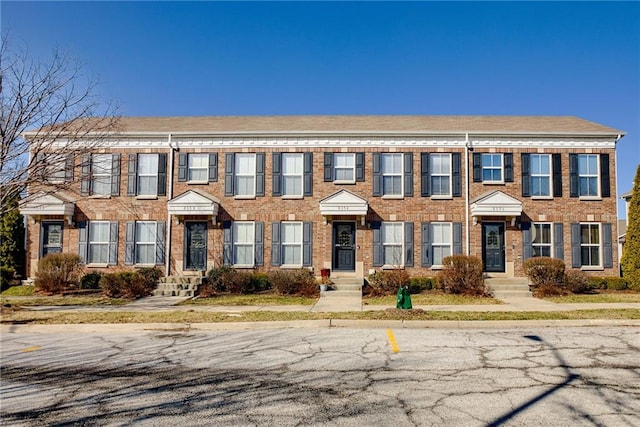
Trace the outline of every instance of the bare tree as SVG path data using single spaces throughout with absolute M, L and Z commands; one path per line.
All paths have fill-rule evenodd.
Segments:
M 80 168 L 79 162 L 75 161 L 82 154 L 89 153 L 105 142 L 106 138 L 116 131 L 118 119 L 114 105 L 103 101 L 96 95 L 96 81 L 85 74 L 85 69 L 78 61 L 66 52 L 56 49 L 48 62 L 39 62 L 30 58 L 26 48 L 11 49 L 7 37 L 3 35 L 0 46 L 0 134 L 2 141 L 0 152 L 0 215 L 9 209 L 10 203 L 28 187 L 31 192 L 45 182 L 47 190 L 72 189 L 69 168 Z

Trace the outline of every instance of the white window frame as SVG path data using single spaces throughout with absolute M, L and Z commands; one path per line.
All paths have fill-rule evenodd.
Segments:
M 303 263 L 303 222 L 286 221 L 282 221 L 281 224 L 281 258 L 284 262 L 285 258 L 284 251 L 285 247 L 299 247 L 299 254 L 300 258 L 298 263 L 284 263 L 280 266 L 284 268 L 291 267 L 302 267 Z M 294 226 L 299 227 L 299 241 L 294 241 L 290 242 L 286 241 L 286 233 L 284 229 L 288 226 Z
M 155 257 L 157 249 L 156 247 L 157 237 L 157 221 L 135 221 L 135 235 L 134 239 L 135 251 L 135 265 L 155 265 Z M 148 224 L 153 225 L 149 228 L 152 230 L 152 240 L 144 241 L 146 240 L 138 240 L 139 234 L 139 228 L 144 224 Z M 140 246 L 148 247 L 152 245 L 153 249 L 151 252 L 152 256 L 151 262 L 141 261 L 139 257 L 141 253 Z
M 113 154 L 108 154 L 98 153 L 92 155 L 91 172 L 91 196 L 111 196 L 111 183 L 113 172 Z M 96 173 L 96 165 L 100 163 L 97 159 L 103 159 L 104 165 L 106 165 L 109 173 Z M 105 187 L 105 192 L 100 192 L 96 191 L 96 182 L 104 183 Z M 101 169 L 97 172 L 103 172 Z
M 58 184 L 66 182 L 66 164 L 67 154 L 62 154 L 52 153 L 50 154 L 45 154 L 44 159 L 45 163 L 44 172 L 44 179 L 47 183 Z
M 158 191 L 158 176 L 159 162 L 160 156 L 156 153 L 144 153 L 138 155 L 137 175 L 136 179 L 138 180 L 137 196 L 143 197 L 157 197 Z M 155 162 L 153 163 L 155 166 L 155 171 L 142 173 L 142 158 L 150 158 L 155 156 Z M 152 181 L 155 187 L 155 191 L 151 193 L 142 193 L 141 178 L 153 178 Z
M 209 153 L 189 153 L 187 157 L 187 183 L 208 183 Z M 195 171 L 203 172 L 204 177 L 201 179 L 193 179 L 193 172 Z M 204 159 L 204 165 L 197 166 L 193 166 L 193 161 L 196 159 Z
M 255 222 L 251 221 L 238 221 L 232 223 L 233 231 L 232 253 L 233 261 L 233 266 L 239 268 L 253 268 L 255 264 Z M 237 251 L 238 247 L 250 248 L 249 252 L 251 261 L 250 263 L 239 263 L 237 257 Z M 240 235 L 238 232 L 238 225 L 246 226 L 247 225 L 251 225 L 250 239 L 247 241 L 239 241 Z
M 603 243 L 602 228 L 601 223 L 592 223 L 580 223 L 580 248 L 581 268 L 586 270 L 593 269 L 597 269 L 599 270 L 603 268 Z M 598 247 L 598 264 L 585 264 L 584 261 L 585 261 L 582 255 L 582 250 L 586 247 L 590 248 L 594 247 Z M 595 244 L 591 242 L 586 243 L 582 241 L 582 230 L 583 226 L 589 226 L 589 232 L 588 234 L 591 238 L 591 233 L 590 231 L 591 227 L 598 227 L 598 243 Z
M 382 198 L 403 198 L 404 194 L 404 153 L 381 153 L 381 165 L 382 187 Z M 385 177 L 398 177 L 400 182 L 400 188 L 398 193 L 392 193 L 390 194 L 385 192 Z M 400 158 L 400 170 L 391 172 L 385 171 L 385 157 Z
M 110 226 L 110 221 L 90 221 L 89 225 L 87 242 L 88 244 L 88 265 L 94 265 L 98 264 L 103 265 L 107 265 L 109 260 Z M 106 241 L 98 240 L 96 241 L 92 240 L 92 232 L 96 226 L 106 227 Z M 98 247 L 101 248 L 106 248 L 106 259 L 102 260 L 103 259 L 94 260 L 93 257 L 94 251 L 93 249 Z
M 333 173 L 334 183 L 339 184 L 352 184 L 356 182 L 356 153 L 334 153 L 334 160 L 333 158 L 334 169 Z M 350 170 L 351 172 L 352 179 L 338 179 L 338 170 L 344 171 L 345 170 Z M 348 159 L 346 163 L 349 164 L 346 166 L 339 166 L 338 157 Z
M 452 158 L 451 153 L 433 153 L 429 155 L 429 159 L 431 196 L 433 198 L 452 198 Z M 443 177 L 447 177 L 448 183 L 448 187 L 449 191 L 446 193 L 435 193 L 435 187 L 433 182 L 433 178 L 441 178 Z M 448 164 L 448 170 L 446 173 L 440 172 L 436 172 L 434 166 L 434 162 L 435 158 L 447 158 Z
M 578 158 L 577 174 L 578 176 L 578 194 L 579 198 L 586 199 L 599 199 L 601 194 L 600 181 L 600 163 L 598 154 L 584 153 L 577 154 Z M 582 174 L 580 170 L 580 157 L 595 157 L 596 169 L 595 174 L 591 171 L 587 171 L 591 173 Z M 581 178 L 596 179 L 596 194 L 582 194 L 581 189 Z M 587 162 L 587 168 L 588 166 L 588 160 Z
M 532 232 L 531 241 L 532 248 L 531 257 L 547 256 L 545 255 L 535 255 L 535 248 L 549 248 L 549 257 L 554 257 L 553 244 L 554 240 L 553 229 L 553 224 L 544 222 L 534 222 L 531 226 L 531 234 Z M 541 229 L 548 226 L 549 230 L 549 242 L 534 242 L 539 235 L 543 236 L 542 230 L 538 230 L 536 227 L 539 226 Z
M 404 222 L 383 222 L 382 244 L 383 248 L 383 269 L 404 268 L 404 258 L 405 250 L 404 243 L 405 245 L 404 234 Z M 386 228 L 390 226 L 396 227 L 400 227 L 400 242 L 386 242 Z M 387 262 L 387 247 L 399 247 L 400 251 L 400 263 Z
M 304 157 L 303 153 L 282 153 L 281 159 L 282 177 L 282 198 L 302 198 L 304 190 Z M 287 193 L 287 187 L 286 182 L 288 178 L 296 179 L 299 183 L 299 187 L 300 191 L 297 193 Z M 300 166 L 299 172 L 286 170 L 286 158 L 294 158 L 298 159 L 298 163 Z
M 434 230 L 432 238 L 431 247 L 432 245 L 433 263 L 432 268 L 442 268 L 443 266 L 442 262 L 436 263 L 435 248 L 449 248 L 449 256 L 453 255 L 453 223 L 449 222 L 435 222 L 430 225 L 433 227 L 449 227 L 449 243 L 445 242 L 437 241 L 436 236 L 438 237 Z M 442 259 L 443 259 L 447 256 L 443 256 Z
M 551 154 L 532 153 L 530 156 L 530 193 L 532 198 L 544 199 L 548 199 L 553 197 L 552 183 L 552 163 Z M 541 181 L 543 178 L 547 178 L 548 185 L 546 189 L 548 194 L 534 194 L 534 187 L 533 182 L 536 178 Z M 538 158 L 541 159 L 545 158 L 548 164 L 548 168 L 549 172 L 547 174 L 540 172 L 534 172 L 534 158 Z
M 490 184 L 500 184 L 504 183 L 504 155 L 500 153 L 481 153 L 482 173 L 482 182 Z M 500 169 L 500 180 L 484 180 L 484 174 L 485 170 L 489 170 L 494 171 Z M 492 160 L 492 165 L 487 165 L 485 161 L 485 156 L 491 156 Z M 495 166 L 493 163 L 493 159 L 498 157 L 500 158 L 500 167 Z
M 236 153 L 234 157 L 234 194 L 235 198 L 241 199 L 243 198 L 248 199 L 252 199 L 256 197 L 256 186 L 257 176 L 256 178 L 257 157 L 255 153 Z M 238 178 L 242 177 L 251 177 L 253 183 L 251 192 L 246 194 L 238 194 L 239 187 L 238 182 Z M 240 173 L 239 163 L 242 159 L 253 159 L 253 170 L 249 173 Z

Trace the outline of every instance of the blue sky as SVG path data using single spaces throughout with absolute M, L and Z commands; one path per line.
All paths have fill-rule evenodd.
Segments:
M 100 95 L 118 101 L 122 115 L 267 115 L 290 114 L 429 114 L 574 115 L 628 132 L 618 145 L 618 192 L 630 191 L 640 156 L 640 2 L 312 2 L 230 2 L 0 2 L 2 33 L 9 32 L 11 39 L 27 46 L 34 57 L 46 57 L 55 47 L 69 48 L 101 82 Z

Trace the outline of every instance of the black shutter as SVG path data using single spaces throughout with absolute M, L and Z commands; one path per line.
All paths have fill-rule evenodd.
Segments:
M 223 266 L 229 266 L 233 265 L 233 238 L 232 221 L 224 221 L 222 225 L 223 225 Z
M 603 263 L 604 268 L 613 268 L 613 256 L 612 233 L 612 228 L 611 223 L 601 223 L 602 228 L 603 248 Z
M 413 196 L 413 153 L 405 153 L 404 156 L 404 196 L 409 197 Z
M 225 173 L 224 196 L 234 196 L 234 164 L 235 160 L 234 153 L 226 153 L 225 158 Z M 229 263 L 224 265 L 230 265 Z
M 91 164 L 92 156 L 89 154 L 84 154 L 82 157 L 81 169 L 81 173 L 80 192 L 82 196 L 86 196 L 90 195 L 91 191 Z
M 610 197 L 610 175 L 609 154 L 600 154 L 600 169 L 601 191 L 601 197 Z
M 217 182 L 218 178 L 218 154 L 216 153 L 209 153 L 208 176 L 208 181 L 211 182 Z
M 131 265 L 135 263 L 135 230 L 136 222 L 126 222 L 125 247 L 125 265 Z
M 324 182 L 332 182 L 333 180 L 333 158 L 334 156 L 332 152 L 325 152 L 324 155 L 324 160 L 323 164 L 324 170 Z
M 312 230 L 313 222 L 303 222 L 303 240 L 302 261 L 302 265 L 307 267 L 312 265 Z
M 563 227 L 563 223 L 553 223 L 553 234 L 554 242 L 553 240 L 554 252 L 554 257 L 560 259 L 564 259 L 564 250 Z
M 405 254 L 404 265 L 408 267 L 413 267 L 414 263 L 414 249 L 413 222 L 404 222 L 404 246 Z
M 112 165 L 111 188 L 111 196 L 120 196 L 120 187 L 121 165 L 121 157 L 119 153 L 117 153 L 112 155 Z
M 521 175 L 522 197 L 530 197 L 530 155 L 527 153 L 522 153 L 521 158 Z
M 165 260 L 165 231 L 166 223 L 163 221 L 158 221 L 156 224 L 156 249 L 155 264 L 160 265 L 164 264 Z
M 570 183 L 570 197 L 579 197 L 578 166 L 578 154 L 569 154 L 569 161 Z
M 137 162 L 138 154 L 129 154 L 128 159 L 128 163 L 127 180 L 128 178 L 127 187 L 127 196 L 137 196 Z
M 429 153 L 421 153 L 421 197 L 428 197 L 431 195 L 430 188 L 430 157 Z
M 373 243 L 372 265 L 375 267 L 379 267 L 383 265 L 383 251 L 382 236 L 382 232 L 381 228 L 382 224 L 380 221 L 375 221 L 371 223 Z
M 78 254 L 81 258 L 81 262 L 86 264 L 88 259 L 88 225 L 87 221 L 78 222 Z
M 188 154 L 184 153 L 180 153 L 178 156 L 178 182 L 184 182 L 188 180 Z
M 167 153 L 159 153 L 158 156 L 158 183 L 157 196 L 166 196 L 167 172 Z
M 364 182 L 365 180 L 365 163 L 364 159 L 365 157 L 364 153 L 359 152 L 361 153 L 356 153 L 355 156 L 356 175 L 355 177 L 357 182 Z
M 282 169 L 281 171 L 282 163 L 282 158 L 281 153 L 275 151 L 272 155 L 272 196 L 282 196 Z
M 118 222 L 110 222 L 109 246 L 108 247 L 108 265 L 117 265 L 118 249 Z
M 280 222 L 272 222 L 271 235 L 271 266 L 281 266 L 281 231 Z
M 513 154 L 511 153 L 506 153 L 503 155 L 504 159 L 504 181 L 507 182 L 513 182 Z
M 256 187 L 255 191 L 257 197 L 261 197 L 265 195 L 265 153 L 256 153 Z
M 431 228 L 429 222 L 422 222 L 421 225 L 421 267 L 432 267 L 431 245 L 430 243 L 431 239 Z
M 472 160 L 473 158 L 473 181 L 476 182 L 482 182 L 482 157 L 481 153 L 473 153 Z
M 372 167 L 373 171 L 373 196 L 378 197 L 382 196 L 382 182 L 381 159 L 381 153 L 372 153 L 372 157 L 373 163 Z
M 557 153 L 552 154 L 552 166 L 553 172 L 552 170 L 553 182 L 553 197 L 562 197 L 563 192 L 562 189 L 562 165 L 561 154 Z
M 74 155 L 69 153 L 66 157 L 65 162 L 65 182 L 69 182 L 73 181 L 74 173 Z
M 461 197 L 462 193 L 461 174 L 461 153 L 452 153 L 452 186 L 453 184 L 452 195 L 455 197 Z
M 264 248 L 264 222 L 255 222 L 254 249 L 254 266 L 263 266 L 264 262 L 263 258 Z
M 522 257 L 523 261 L 532 257 L 533 256 L 532 237 L 531 227 L 533 226 L 531 222 L 521 222 L 522 236 Z
M 571 240 L 572 262 L 572 268 L 580 268 L 582 264 L 581 255 L 581 243 L 580 228 L 580 224 L 576 223 L 571 223 Z
M 303 196 L 313 196 L 313 153 L 303 153 Z
M 456 255 L 462 254 L 462 223 L 458 222 L 454 222 L 453 225 L 453 254 Z

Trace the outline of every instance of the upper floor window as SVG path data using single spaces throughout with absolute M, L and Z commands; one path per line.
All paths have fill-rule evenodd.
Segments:
M 383 196 L 391 195 L 392 196 L 403 196 L 403 190 L 402 184 L 403 180 L 403 155 L 400 153 L 382 153 L 382 160 L 381 168 L 382 174 L 382 192 Z
M 599 195 L 598 188 L 598 155 L 594 154 L 578 154 L 578 168 L 579 190 L 579 196 L 592 196 L 596 197 Z
M 94 154 L 92 160 L 92 181 L 91 186 L 92 194 L 97 195 L 111 195 L 112 159 L 112 154 Z
M 551 196 L 551 156 L 548 154 L 530 154 L 530 169 L 531 191 L 531 196 L 546 197 Z
M 283 181 L 282 196 L 295 196 L 302 197 L 303 193 L 303 153 L 282 153 L 282 179 Z
M 208 154 L 195 153 L 188 156 L 188 181 L 204 182 L 208 182 L 208 158 Z
M 162 196 L 166 195 L 166 170 L 167 154 L 163 153 L 155 153 L 153 154 L 130 154 L 128 164 L 128 179 L 127 194 L 137 196 Z
M 341 183 L 354 183 L 355 181 L 356 164 L 355 160 L 355 153 L 334 153 L 334 157 L 333 161 L 334 165 L 334 182 Z
M 180 153 L 178 159 L 178 181 L 198 184 L 217 181 L 217 174 L 218 170 L 217 163 L 218 158 L 217 153 Z
M 434 153 L 429 156 L 430 160 L 431 192 L 431 196 L 451 196 L 451 154 L 442 154 Z
M 36 165 L 34 169 L 32 169 L 38 180 L 53 184 L 73 181 L 74 158 L 72 154 L 49 153 L 39 152 L 36 156 Z
M 482 182 L 503 182 L 502 169 L 502 154 L 482 154 Z
M 264 196 L 264 183 L 265 153 L 227 153 L 225 156 L 225 196 L 235 196 L 238 198 L 253 198 L 257 196 Z
M 531 228 L 532 238 L 532 257 L 552 257 L 552 229 L 550 223 L 534 223 Z
M 597 154 L 569 154 L 570 190 L 570 197 L 596 198 L 601 197 L 610 197 L 610 175 L 609 154 L 605 153 Z
M 473 153 L 473 181 L 491 184 L 499 184 L 507 182 L 513 182 L 513 153 Z

